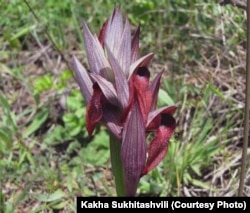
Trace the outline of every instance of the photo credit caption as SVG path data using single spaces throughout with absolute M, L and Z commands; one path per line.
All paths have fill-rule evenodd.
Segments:
M 199 198 L 188 198 L 156 197 L 151 198 L 149 197 L 146 198 L 142 197 L 135 198 L 119 197 L 107 197 L 103 198 L 99 197 L 77 197 L 76 202 L 77 208 L 77 212 L 81 212 L 82 209 L 94 209 L 92 208 L 99 209 L 167 209 L 170 211 L 179 211 L 189 209 L 195 209 L 206 210 L 210 212 L 217 210 L 228 209 L 236 209 L 242 211 L 249 212 L 250 198 L 239 197 L 235 198 L 231 197 L 223 197 L 209 198 L 203 197 Z

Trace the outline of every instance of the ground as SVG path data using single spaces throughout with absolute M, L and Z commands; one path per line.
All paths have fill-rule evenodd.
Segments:
M 64 34 L 67 39 L 67 47 L 58 52 L 53 43 L 42 31 L 43 38 L 39 38 L 31 33 L 17 39 L 21 46 L 15 49 L 5 39 L 0 68 L 0 97 L 1 104 L 0 113 L 2 120 L 0 135 L 7 145 L 0 149 L 3 159 L 1 163 L 2 171 L 2 198 L 10 212 L 37 212 L 41 211 L 56 212 L 74 212 L 74 196 L 115 196 L 114 182 L 110 166 L 108 146 L 104 141 L 107 137 L 105 128 L 100 126 L 95 137 L 91 138 L 87 136 L 84 124 L 85 107 L 84 102 L 80 97 L 79 88 L 72 74 L 71 61 L 72 54 L 76 55 L 87 68 L 88 66 L 84 51 L 74 38 L 77 37 L 71 29 L 67 29 Z M 157 39 L 156 44 L 146 36 L 147 32 L 142 33 L 146 39 L 142 39 L 141 53 L 152 51 L 156 54 L 150 69 L 153 75 L 164 69 L 164 76 L 161 88 L 166 91 L 178 107 L 177 118 L 177 128 L 169 150 L 169 154 L 163 164 L 158 169 L 142 180 L 138 190 L 138 196 L 185 196 L 189 197 L 210 196 L 236 196 L 238 188 L 242 151 L 245 90 L 245 74 L 246 42 L 245 37 L 229 31 L 226 27 L 228 23 L 237 28 L 234 17 L 219 8 L 225 21 L 217 19 L 215 25 L 214 33 L 210 35 L 200 34 L 187 25 L 178 26 L 179 31 L 188 35 L 185 39 L 176 41 L 176 34 L 165 38 L 163 34 L 169 31 L 170 26 L 156 32 L 148 32 Z M 244 195 L 250 196 L 250 171 L 248 168 L 244 191 Z M 245 14 L 240 9 L 236 12 L 242 15 L 242 25 L 245 24 Z M 237 38 L 237 42 L 229 42 L 230 36 Z M 165 104 L 167 99 L 164 95 L 162 99 Z M 148 28 L 142 24 L 142 30 Z M 159 47 L 164 47 L 160 52 Z M 150 44 L 148 48 L 146 40 Z M 195 52 L 199 55 L 194 56 Z M 248 148 L 248 157 L 250 152 Z

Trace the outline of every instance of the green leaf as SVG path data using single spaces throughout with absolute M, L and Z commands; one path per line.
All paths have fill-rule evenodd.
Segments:
M 200 165 L 195 164 L 190 166 L 193 171 L 194 171 L 196 175 L 201 176 Z
M 0 94 L 0 103 L 5 111 L 6 113 L 6 111 L 10 111 L 10 108 L 7 100 L 4 96 Z
M 81 126 L 77 125 L 75 126 L 73 128 L 73 125 L 69 132 L 70 136 L 74 137 L 75 136 L 76 136 L 81 132 L 82 128 Z
M 73 111 L 80 109 L 83 107 L 83 102 L 84 104 L 83 98 L 80 92 L 77 92 L 77 93 L 69 95 L 68 97 L 67 95 L 67 105 L 68 109 L 72 110 Z
M 169 96 L 167 92 L 162 89 L 160 89 L 159 92 L 158 101 L 158 105 L 161 106 L 170 105 L 174 105 L 174 103 L 173 99 Z
M 10 106 L 7 100 L 4 96 L 0 94 L 0 105 L 2 105 L 3 111 L 2 119 L 4 124 L 12 129 L 12 131 L 17 131 L 16 122 L 15 124 L 15 119 L 13 119 L 14 115 L 12 114 L 10 110 Z
M 91 146 L 86 147 L 88 148 L 81 149 L 80 154 L 80 156 L 84 162 L 89 163 L 96 166 L 102 166 L 106 164 L 110 156 L 109 151 L 109 138 L 108 134 L 104 131 L 100 131 L 98 134 L 97 133 L 91 143 Z
M 63 119 L 64 123 L 68 124 L 67 123 L 75 122 L 76 118 L 76 116 L 72 113 L 66 113 L 63 115 Z
M 206 137 L 207 137 L 208 134 L 209 136 L 209 130 L 210 132 L 213 126 L 212 123 L 212 119 L 206 119 L 205 122 L 204 127 L 203 125 L 202 130 L 203 131 L 199 132 L 199 137 L 197 143 L 198 144 L 202 143 L 204 142 Z
M 10 202 L 6 202 L 5 207 L 4 211 L 5 210 L 4 212 L 7 213 L 14 213 L 14 207 L 12 203 Z
M 220 91 L 216 88 L 210 84 L 211 85 L 208 85 L 209 90 L 215 94 L 219 97 L 224 100 L 226 99 L 222 92 Z
M 38 200 L 44 202 L 50 202 L 62 199 L 64 196 L 65 198 L 65 193 L 61 190 L 60 189 L 51 194 L 43 194 L 35 195 L 34 197 Z
M 68 203 L 68 201 L 61 201 L 63 202 L 58 202 L 52 205 L 51 204 L 51 208 L 56 209 L 63 209 Z
M 192 185 L 193 184 L 199 187 L 201 187 L 208 190 L 213 190 L 213 187 L 209 184 L 205 182 L 195 179 L 192 179 L 191 183 L 192 181 Z
M 75 150 L 79 150 L 81 147 L 79 143 L 80 142 L 75 141 L 73 142 L 71 142 L 68 147 L 67 150 L 67 154 L 69 154 L 69 155 L 73 153 Z
M 109 136 L 105 130 L 104 132 L 104 128 L 97 134 L 96 134 L 92 141 L 93 142 L 92 144 L 94 145 L 91 145 L 97 149 L 109 149 Z
M 48 75 L 44 75 L 37 78 L 34 82 L 34 88 L 35 92 L 34 90 L 35 95 L 52 88 L 53 84 L 53 80 L 51 75 L 47 74 Z
M 39 112 L 34 116 L 33 120 L 26 130 L 23 135 L 24 137 L 25 138 L 29 136 L 41 127 L 42 125 L 47 119 L 49 115 L 49 109 L 47 108 L 43 108 L 45 109 L 41 109 L 43 110 Z
M 69 70 L 64 70 L 58 78 L 58 80 L 56 84 L 55 86 L 54 84 L 54 88 L 58 90 L 62 89 L 63 91 L 65 88 L 66 86 L 67 88 L 68 80 L 69 79 L 72 77 L 72 72 Z
M 35 29 L 36 27 L 36 25 L 30 25 L 32 26 L 28 26 L 22 29 L 10 38 L 10 42 L 12 40 L 14 40 L 30 32 L 30 31 Z
M 12 141 L 12 139 L 10 133 L 7 128 L 1 128 L 0 131 L 0 151 L 4 152 L 11 147 Z
M 65 80 L 67 80 L 72 77 L 72 71 L 68 70 L 64 70 L 61 75 L 60 78 L 60 79 Z

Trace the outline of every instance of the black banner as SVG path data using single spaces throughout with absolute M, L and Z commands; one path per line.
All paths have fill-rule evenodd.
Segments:
M 76 202 L 77 208 L 77 212 L 80 213 L 84 209 L 163 209 L 168 210 L 164 212 L 177 212 L 175 211 L 183 212 L 189 209 L 193 210 L 195 209 L 203 211 L 205 210 L 209 212 L 219 212 L 219 210 L 229 209 L 236 210 L 236 212 L 250 212 L 250 198 L 246 197 L 184 197 L 135 197 L 131 198 L 125 197 L 77 197 Z

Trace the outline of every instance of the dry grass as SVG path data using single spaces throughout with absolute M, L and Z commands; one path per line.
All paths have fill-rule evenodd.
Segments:
M 209 188 L 200 187 L 195 184 L 182 184 L 179 190 L 181 196 L 193 197 L 204 196 L 214 197 L 219 196 L 236 196 L 238 189 L 243 129 L 243 112 L 245 95 L 245 42 L 244 38 L 232 48 L 227 45 L 227 38 L 223 26 L 234 21 L 232 17 L 228 17 L 223 13 L 225 20 L 217 20 L 214 38 L 202 38 L 200 49 L 201 60 L 190 60 L 188 55 L 184 55 L 181 65 L 171 59 L 161 64 L 162 58 L 157 56 L 151 68 L 155 72 L 165 69 L 165 77 L 182 84 L 178 86 L 177 90 L 189 86 L 199 90 L 198 94 L 187 91 L 184 96 L 187 103 L 183 106 L 182 99 L 177 97 L 177 104 L 183 107 L 178 112 L 178 129 L 176 133 L 176 138 L 180 138 L 183 144 L 188 143 L 192 140 L 193 134 L 190 126 L 195 111 L 205 107 L 204 119 L 212 118 L 214 129 L 204 143 L 210 143 L 215 137 L 219 138 L 219 154 L 213 156 L 210 166 L 202 170 L 200 181 L 210 186 Z M 53 77 L 54 85 L 58 81 L 57 77 L 67 68 L 67 64 L 63 61 L 61 56 L 48 41 L 44 43 L 31 37 L 28 48 L 16 52 L 9 53 L 9 57 L 1 60 L 0 89 L 8 101 L 11 107 L 11 113 L 15 115 L 19 133 L 23 133 L 32 120 L 38 106 L 47 107 L 51 110 L 45 123 L 30 137 L 20 140 L 20 134 L 14 134 L 12 139 L 18 143 L 22 143 L 21 147 L 25 147 L 32 156 L 42 156 L 46 158 L 46 154 L 51 151 L 51 155 L 48 159 L 50 167 L 58 172 L 60 182 L 51 183 L 48 187 L 48 181 L 44 181 L 43 175 L 34 174 L 30 171 L 25 174 L 25 178 L 5 177 L 2 190 L 6 201 L 16 203 L 18 207 L 14 212 L 27 212 L 41 207 L 45 203 L 34 199 L 34 194 L 46 193 L 54 189 L 59 188 L 67 194 L 69 189 L 63 184 L 67 178 L 60 174 L 60 164 L 55 159 L 63 158 L 69 144 L 59 146 L 57 150 L 53 146 L 43 150 L 42 146 L 44 135 L 57 126 L 62 120 L 62 116 L 67 110 L 65 99 L 70 91 L 78 88 L 73 78 L 70 79 L 64 95 L 53 89 L 39 93 L 39 104 L 34 95 L 34 79 L 49 72 Z M 107 196 L 114 192 L 114 184 L 108 166 L 96 167 L 82 163 L 82 167 L 85 171 L 84 177 L 88 190 L 93 191 L 99 196 Z M 83 51 L 79 51 L 78 45 L 70 36 L 71 47 L 63 51 L 64 57 L 69 60 L 72 53 L 78 55 L 86 65 Z M 210 83 L 220 92 L 211 95 L 207 103 L 203 103 L 204 91 Z M 65 200 L 68 204 L 58 212 L 73 212 L 74 205 L 68 196 Z M 250 196 L 250 169 L 248 168 L 244 192 L 245 196 Z M 169 51 L 168 55 L 175 54 L 182 51 L 182 44 L 178 44 L 175 48 Z M 72 196 L 81 195 L 81 187 L 78 185 L 77 189 L 70 192 Z M 12 153 L 15 157 L 12 159 L 18 159 L 20 154 L 18 149 L 13 148 Z M 190 37 L 198 40 L 200 35 L 190 33 Z M 97 174 L 104 175 L 98 179 L 92 177 Z M 26 198 L 18 202 L 19 196 Z M 3 115 L 3 109 L 0 108 L 0 115 Z M 248 148 L 248 156 L 250 156 L 250 149 Z M 106 189 L 111 187 L 111 193 Z M 214 45 L 215 41 L 221 45 Z M 73 184 L 80 184 L 76 180 Z M 228 122 L 232 126 L 227 126 Z

